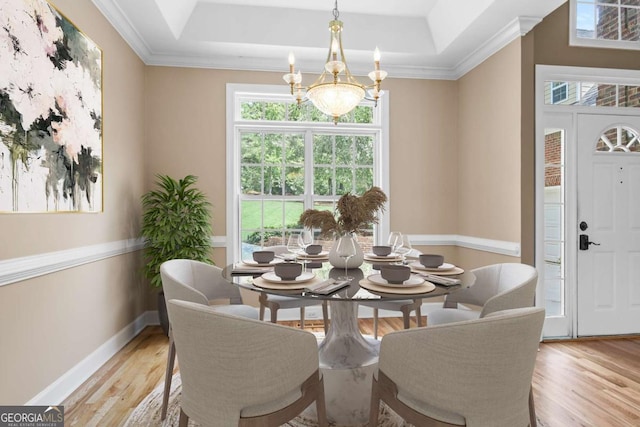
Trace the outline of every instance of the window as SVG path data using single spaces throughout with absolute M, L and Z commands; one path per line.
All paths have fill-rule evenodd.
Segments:
M 544 270 L 545 308 L 548 317 L 565 315 L 565 272 L 566 264 L 564 234 L 565 194 L 564 177 L 565 133 L 564 129 L 548 129 L 544 130 L 544 183 L 543 202 L 544 206 L 543 237 Z
M 568 99 L 568 86 L 567 82 L 551 82 L 551 99 L 552 97 L 551 103 L 554 104 L 562 103 Z
M 299 105 L 281 87 L 237 85 L 228 85 L 228 109 L 233 112 L 228 119 L 228 147 L 230 183 L 227 197 L 229 209 L 228 228 L 228 257 L 245 259 L 255 248 L 286 244 L 288 234 L 301 230 L 300 215 L 306 208 L 333 210 L 337 199 L 345 193 L 360 194 L 375 185 L 386 188 L 385 172 L 388 168 L 386 156 L 382 156 L 386 146 L 386 133 L 381 125 L 387 121 L 382 99 L 376 109 L 371 103 L 364 103 L 349 114 L 341 117 L 338 125 L 333 125 L 333 119 L 320 112 L 310 103 Z M 363 249 L 372 245 L 375 231 L 373 227 L 370 233 L 358 237 Z
M 640 86 L 634 85 L 590 82 L 566 81 L 562 82 L 550 81 L 545 81 L 545 105 L 553 104 L 576 105 L 595 107 L 603 107 L 636 108 L 640 107 Z
M 570 0 L 570 26 L 571 30 L 570 37 L 570 45 L 632 49 L 640 49 L 640 0 Z
M 636 153 L 640 152 L 640 146 L 639 135 L 635 130 L 625 126 L 616 126 L 605 131 L 598 140 L 596 146 L 596 151 L 600 152 L 621 153 Z

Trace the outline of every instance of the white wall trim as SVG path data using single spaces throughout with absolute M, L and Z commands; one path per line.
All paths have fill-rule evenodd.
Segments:
M 130 239 L 93 245 L 17 258 L 8 259 L 0 261 L 0 286 L 2 286 L 29 279 L 89 263 L 139 250 L 144 246 L 143 239 Z
M 521 246 L 519 242 L 502 241 L 461 235 L 409 235 L 413 245 L 421 246 L 458 246 L 488 252 L 517 257 L 521 256 Z
M 157 313 L 148 311 L 142 314 L 131 323 L 126 326 L 76 365 L 65 373 L 26 403 L 24 405 L 59 405 L 74 391 L 79 387 L 112 357 L 119 351 L 132 339 L 137 335 L 148 325 L 152 324 L 153 318 L 157 319 Z

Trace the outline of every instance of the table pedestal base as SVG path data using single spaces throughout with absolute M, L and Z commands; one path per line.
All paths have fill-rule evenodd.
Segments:
M 329 421 L 339 426 L 366 426 L 368 422 L 373 374 L 377 368 L 378 356 L 380 341 L 363 336 L 358 329 L 357 314 L 357 304 L 350 302 L 330 301 L 331 321 L 329 330 L 326 336 L 319 344 L 319 354 L 320 370 L 323 376 L 324 382 L 327 417 Z M 307 418 L 317 419 L 317 415 L 315 405 L 311 405 L 304 413 Z

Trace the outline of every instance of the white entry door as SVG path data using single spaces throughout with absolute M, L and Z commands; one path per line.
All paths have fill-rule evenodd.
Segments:
M 579 114 L 577 125 L 577 173 L 577 217 L 578 235 L 582 243 L 577 257 L 577 331 L 580 336 L 640 333 L 640 117 L 628 116 Z

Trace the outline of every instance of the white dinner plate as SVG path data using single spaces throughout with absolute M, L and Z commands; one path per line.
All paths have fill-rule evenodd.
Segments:
M 367 280 L 375 284 L 391 287 L 413 287 L 422 285 L 426 280 L 418 276 L 413 275 L 407 280 L 402 283 L 397 284 L 389 283 L 386 279 L 382 278 L 381 274 L 375 274 L 367 277 Z
M 242 262 L 247 265 L 252 266 L 258 266 L 263 267 L 272 266 L 279 263 L 284 262 L 284 260 L 276 258 L 274 258 L 271 262 L 267 263 L 259 263 L 256 261 L 252 259 L 243 260 Z
M 377 255 L 371 252 L 372 253 L 367 253 L 363 255 L 368 258 L 384 260 L 387 259 L 395 259 L 400 258 L 399 254 L 393 252 L 388 255 L 383 256 Z
M 302 283 L 312 280 L 315 276 L 315 273 L 311 272 L 305 272 L 303 271 L 300 276 L 293 280 L 283 280 L 274 273 L 276 272 L 269 272 L 262 274 L 262 278 L 266 281 L 276 283 L 287 283 L 291 284 Z
M 448 263 L 444 263 L 438 267 L 432 268 L 430 268 L 426 267 L 419 262 L 413 262 L 409 264 L 409 266 L 419 270 L 423 270 L 433 272 L 442 272 L 452 270 L 457 267 L 455 265 Z
M 305 252 L 302 253 L 297 257 L 302 258 L 312 259 L 315 258 L 325 258 L 329 255 L 329 251 L 322 251 L 318 254 L 313 254 L 315 255 L 309 254 L 308 254 Z

